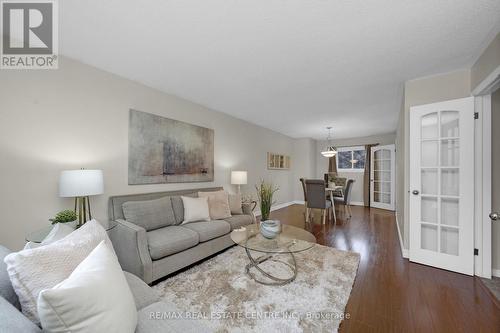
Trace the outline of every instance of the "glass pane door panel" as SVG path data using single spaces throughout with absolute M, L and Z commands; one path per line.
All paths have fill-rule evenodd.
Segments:
M 391 169 L 391 161 L 389 160 L 375 160 L 374 163 L 374 168 L 375 170 L 379 170 L 390 171 Z
M 421 224 L 421 248 L 433 251 L 437 251 L 438 244 L 437 239 L 437 226 L 428 225 L 424 224 Z
M 457 256 L 458 255 L 459 235 L 459 231 L 457 228 L 441 227 L 440 239 L 441 239 L 440 245 L 441 249 L 440 253 L 444 253 Z
M 459 200 L 457 199 L 443 198 L 441 200 L 441 224 L 451 225 L 454 226 L 458 226 L 459 218 Z
M 374 171 L 375 179 L 375 180 L 386 181 L 391 181 L 391 172 L 389 171 L 376 171 L 375 173 Z
M 438 212 L 437 198 L 433 197 L 428 197 L 422 196 L 421 199 L 421 222 L 437 223 L 437 215 L 438 217 L 437 210 Z
M 389 182 L 384 182 L 374 181 L 374 191 L 379 192 L 391 193 L 391 183 Z
M 449 137 L 458 137 L 459 135 L 459 115 L 458 111 L 442 111 L 441 114 L 441 136 L 442 138 Z
M 459 160 L 459 140 L 457 139 L 455 140 L 442 140 L 441 145 L 441 166 L 458 166 L 460 161 Z
M 422 169 L 421 172 L 421 177 L 422 191 L 421 189 L 422 194 L 430 194 L 437 195 L 438 193 L 438 169 Z
M 376 151 L 380 153 L 378 159 L 391 159 L 391 151 L 387 149 L 379 149 L 381 150 Z
M 441 169 L 441 195 L 445 195 L 458 196 L 459 194 L 459 169 L 455 168 L 456 169 Z
M 388 193 L 381 193 L 381 201 L 379 202 L 386 204 L 391 204 L 391 195 Z
M 426 115 L 422 117 L 421 122 L 421 138 L 424 139 L 434 139 L 438 138 L 438 116 L 437 112 L 435 112 Z
M 381 159 L 381 152 L 383 151 L 379 150 L 375 150 L 377 151 L 374 151 L 374 158 L 375 160 L 380 159 Z
M 423 143 L 422 141 L 421 152 L 421 166 L 424 167 L 433 167 L 438 166 L 438 141 L 424 141 Z

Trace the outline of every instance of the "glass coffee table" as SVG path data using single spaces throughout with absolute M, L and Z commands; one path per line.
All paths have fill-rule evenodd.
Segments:
M 250 262 L 245 269 L 247 275 L 257 282 L 266 285 L 284 285 L 293 281 L 297 275 L 297 265 L 294 254 L 295 253 L 307 250 L 314 246 L 316 242 L 314 235 L 307 231 L 296 227 L 282 224 L 281 227 L 281 232 L 275 239 L 268 239 L 261 235 L 260 231 L 259 224 L 253 224 L 245 227 L 244 231 L 236 229 L 231 232 L 231 239 L 240 246 L 244 247 Z M 276 276 L 263 268 L 261 264 L 265 262 L 272 262 L 289 271 L 289 276 L 283 277 Z M 291 262 L 287 262 L 276 257 L 280 255 L 285 255 L 291 257 Z M 250 251 L 254 251 L 264 253 L 264 255 L 255 258 Z M 253 269 L 257 271 L 269 281 L 265 281 L 259 277 L 252 271 Z

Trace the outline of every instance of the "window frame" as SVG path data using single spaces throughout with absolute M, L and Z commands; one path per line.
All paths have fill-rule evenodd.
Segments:
M 350 147 L 345 147 L 337 148 L 337 156 L 336 160 L 337 168 L 337 172 L 353 172 L 360 173 L 365 171 L 366 165 L 366 151 L 365 146 L 348 146 Z M 365 153 L 365 164 L 363 168 L 356 168 L 352 167 L 352 161 L 351 163 L 351 168 L 340 168 L 339 165 L 339 160 L 338 156 L 340 152 L 352 151 L 351 152 L 351 160 L 352 160 L 354 151 L 358 151 L 362 149 Z

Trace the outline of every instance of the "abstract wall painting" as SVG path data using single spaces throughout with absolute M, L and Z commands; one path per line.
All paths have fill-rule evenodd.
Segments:
M 214 131 L 211 129 L 131 109 L 129 116 L 129 164 L 128 177 L 130 185 L 147 184 L 197 182 L 209 182 L 214 180 Z

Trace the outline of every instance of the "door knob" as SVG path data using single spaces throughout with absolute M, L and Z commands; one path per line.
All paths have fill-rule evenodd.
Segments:
M 419 193 L 419 191 L 417 190 L 413 190 L 412 193 L 414 195 L 418 195 Z
M 499 217 L 499 213 L 495 212 L 493 212 L 489 214 L 490 219 L 494 221 L 498 220 L 500 216 Z

